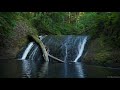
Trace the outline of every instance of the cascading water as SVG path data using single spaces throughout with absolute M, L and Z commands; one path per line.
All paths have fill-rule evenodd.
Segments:
M 28 54 L 34 45 L 34 42 L 30 42 L 28 45 L 28 46 L 25 50 L 21 58 L 21 59 L 18 60 L 25 60 Z M 39 37 L 41 40 L 45 38 L 47 35 L 43 36 L 39 36 Z M 35 51 L 33 52 L 32 53 L 32 54 L 36 52 Z M 38 49 L 37 47 L 36 50 Z
M 23 60 L 26 59 L 27 55 L 33 46 L 33 42 L 30 42 L 28 46 L 23 54 L 21 59 Z
M 57 57 L 66 62 L 72 62 L 70 61 L 74 62 L 77 62 L 80 58 L 81 57 L 84 50 L 85 45 L 87 41 L 87 36 L 82 36 L 66 35 L 57 36 L 53 35 L 48 35 L 50 36 L 46 37 L 47 38 L 43 40 L 43 42 L 50 50 L 50 54 L 52 54 L 52 55 Z
M 81 45 L 81 40 L 78 46 L 78 47 L 79 52 L 75 60 L 73 61 L 75 62 L 79 61 L 78 60 L 82 55 L 85 45 L 87 41 L 87 37 L 85 37 L 82 44 Z
M 64 71 L 64 76 L 60 76 L 65 78 L 74 76 L 74 74 L 72 74 L 71 75 L 70 67 L 72 67 L 71 69 L 74 69 L 73 72 L 71 73 L 74 73 L 74 70 L 78 73 L 76 77 L 80 77 L 83 78 L 84 76 L 83 70 L 81 64 L 70 64 L 68 63 L 76 62 L 80 61 L 80 59 L 84 50 L 85 45 L 87 41 L 87 36 L 83 36 L 67 35 L 59 35 L 61 36 L 53 35 L 48 35 L 43 36 L 39 36 L 39 37 L 43 42 L 49 49 L 49 53 L 54 56 L 66 62 L 63 64 L 58 65 L 58 67 L 62 65 L 65 65 L 61 68 L 65 69 L 61 72 L 62 74 Z M 54 67 L 54 64 L 53 66 L 49 66 L 49 69 L 48 67 L 48 63 L 44 65 L 44 64 L 40 66 L 37 66 L 41 64 L 39 64 L 43 59 L 41 51 L 37 44 L 33 43 L 35 42 L 30 42 L 28 45 L 28 46 L 23 53 L 21 59 L 23 62 L 23 77 L 25 77 L 25 76 L 29 78 L 34 77 L 39 77 L 45 75 L 46 71 L 47 72 L 47 68 L 49 72 L 52 72 L 50 68 L 49 70 L 50 67 Z M 50 60 L 50 62 L 52 62 L 54 61 L 51 57 Z M 41 71 L 41 70 L 45 70 L 45 71 Z M 60 74 L 60 72 L 58 73 Z M 35 73 L 36 72 L 38 73 Z

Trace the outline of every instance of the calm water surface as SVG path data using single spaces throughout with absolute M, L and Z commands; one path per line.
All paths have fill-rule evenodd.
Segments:
M 119 78 L 120 76 L 120 68 L 107 68 L 98 66 L 90 65 L 86 65 L 82 63 L 54 63 L 50 63 L 44 62 L 46 63 L 33 62 L 35 61 L 30 62 L 26 60 L 22 61 L 12 60 L 6 60 L 2 61 L 1 59 L 0 66 L 0 78 Z

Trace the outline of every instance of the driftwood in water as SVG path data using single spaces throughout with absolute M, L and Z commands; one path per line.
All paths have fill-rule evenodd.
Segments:
M 44 45 L 40 39 L 38 39 L 40 38 L 34 35 L 31 35 L 32 39 L 37 43 L 38 43 L 42 50 L 43 54 L 43 56 L 46 62 L 47 61 L 48 62 L 49 61 L 48 54 Z
M 64 61 L 57 58 L 53 56 L 48 53 L 48 56 L 60 62 L 64 63 Z
M 58 58 L 54 56 L 49 54 L 49 48 L 45 46 L 47 52 L 49 57 L 53 58 L 53 59 L 63 63 L 65 61 L 58 59 Z

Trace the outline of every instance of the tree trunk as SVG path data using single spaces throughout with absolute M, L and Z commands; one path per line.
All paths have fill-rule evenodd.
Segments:
M 39 44 L 40 48 L 41 47 L 43 54 L 44 59 L 47 63 L 49 60 L 48 56 L 54 59 L 55 60 L 56 60 L 63 63 L 64 61 L 57 58 L 53 56 L 48 53 L 45 46 L 39 38 L 38 36 L 33 35 L 29 36 L 32 37 L 33 40 L 38 44 Z
M 48 54 L 44 45 L 41 40 L 40 40 L 38 36 L 32 35 L 31 34 L 32 39 L 38 44 L 39 44 L 40 48 L 41 47 L 43 54 L 44 59 L 47 63 L 49 61 Z
M 48 56 L 60 62 L 64 63 L 64 61 L 57 58 L 49 54 L 48 55 Z

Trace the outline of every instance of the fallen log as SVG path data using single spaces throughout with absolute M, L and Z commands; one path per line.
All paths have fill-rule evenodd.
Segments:
M 48 56 L 60 62 L 64 63 L 64 61 L 57 58 L 53 56 L 48 53 Z
M 44 45 L 41 40 L 40 40 L 38 36 L 32 35 L 31 34 L 32 39 L 41 47 L 43 53 L 43 57 L 46 62 L 48 62 L 49 61 L 48 54 Z

